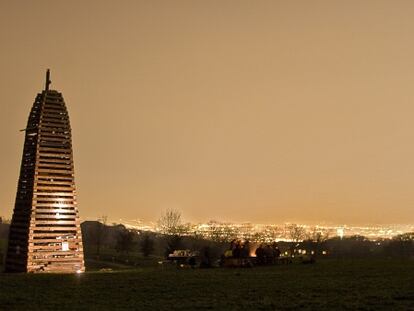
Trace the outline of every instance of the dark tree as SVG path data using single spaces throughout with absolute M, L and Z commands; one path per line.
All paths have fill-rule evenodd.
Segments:
M 144 257 L 148 257 L 154 250 L 154 241 L 150 236 L 149 234 L 144 234 L 141 241 L 140 242 L 140 249 Z
M 375 247 L 375 242 L 371 241 L 365 237 L 358 235 L 347 237 L 339 238 L 341 237 L 336 237 L 329 239 L 324 243 L 330 255 L 337 257 L 365 258 L 374 255 L 373 251 Z
M 99 258 L 102 244 L 103 244 L 105 238 L 106 232 L 106 230 L 107 216 L 101 216 L 98 220 L 98 222 L 96 228 L 95 236 L 96 248 L 96 254 L 97 258 Z
M 387 243 L 389 244 L 385 247 L 385 251 L 388 256 L 392 256 L 396 257 L 407 258 L 412 257 L 414 254 L 414 232 L 409 232 L 411 233 L 406 233 L 395 236 L 392 240 Z
M 171 235 L 166 237 L 166 243 L 165 256 L 168 257 L 168 255 L 172 253 L 176 250 L 180 248 L 182 244 L 182 237 L 178 235 Z
M 319 229 L 315 227 L 308 233 L 305 240 L 303 241 L 302 246 L 306 249 L 311 252 L 313 251 L 315 256 L 320 255 L 325 245 L 327 240 L 329 239 L 329 235 L 331 234 L 331 230 L 326 231 L 319 230 Z
M 127 230 L 123 230 L 118 233 L 116 246 L 115 248 L 117 252 L 129 254 L 129 252 L 133 249 L 134 245 L 134 241 L 135 233 L 132 231 Z

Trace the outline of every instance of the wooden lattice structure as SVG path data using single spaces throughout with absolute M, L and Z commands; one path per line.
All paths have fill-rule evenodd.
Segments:
M 31 110 L 25 132 L 25 140 L 15 205 L 10 229 L 7 255 L 6 260 L 6 271 L 11 272 L 84 272 L 84 266 L 82 238 L 76 199 L 71 134 L 69 118 L 65 103 L 61 93 L 50 89 L 49 69 L 47 72 L 45 90 L 38 94 Z

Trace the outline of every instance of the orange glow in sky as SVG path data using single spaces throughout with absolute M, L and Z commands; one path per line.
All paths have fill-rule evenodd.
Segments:
M 0 6 L 0 91 L 1 95 L 0 132 L 1 150 L 0 173 L 0 214 L 10 218 L 14 202 L 24 137 L 19 130 L 24 128 L 34 98 L 43 86 L 45 69 L 51 68 L 51 88 L 62 92 L 69 111 L 73 134 L 76 181 L 80 214 L 84 219 L 107 215 L 111 218 L 156 220 L 165 209 L 172 208 L 182 211 L 184 218 L 194 221 L 206 221 L 210 219 L 269 223 L 286 221 L 350 223 L 413 223 L 414 186 L 414 18 L 414 1 L 227 1 L 49 1 L 36 1 L 1 1 Z

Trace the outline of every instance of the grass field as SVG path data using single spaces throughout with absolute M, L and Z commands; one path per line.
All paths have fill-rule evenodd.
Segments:
M 312 265 L 298 265 L 266 267 L 257 267 L 249 269 L 217 269 L 204 270 L 178 269 L 165 265 L 110 272 L 90 272 L 79 275 L 26 274 L 0 274 L 0 310 L 7 310 L 179 310 L 201 310 L 205 309 L 224 310 L 387 310 L 414 310 L 414 261 L 380 260 L 325 260 Z

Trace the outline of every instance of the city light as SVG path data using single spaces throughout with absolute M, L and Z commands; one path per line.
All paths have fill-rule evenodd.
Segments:
M 338 237 L 341 239 L 352 236 L 363 236 L 371 240 L 382 239 L 390 239 L 397 235 L 414 231 L 414 225 L 376 225 L 368 226 L 334 225 L 319 225 L 297 224 L 286 223 L 284 224 L 266 224 L 238 223 L 210 221 L 206 223 L 198 223 L 196 224 L 188 223 L 182 226 L 181 235 L 190 236 L 195 234 L 203 238 L 218 241 L 225 241 L 234 238 L 260 243 L 301 241 L 309 239 L 325 239 Z M 155 223 L 147 223 L 137 220 L 131 221 L 123 220 L 120 222 L 128 228 L 142 231 L 163 232 Z M 303 229 L 301 236 L 297 237 L 292 236 L 291 227 L 296 226 Z

